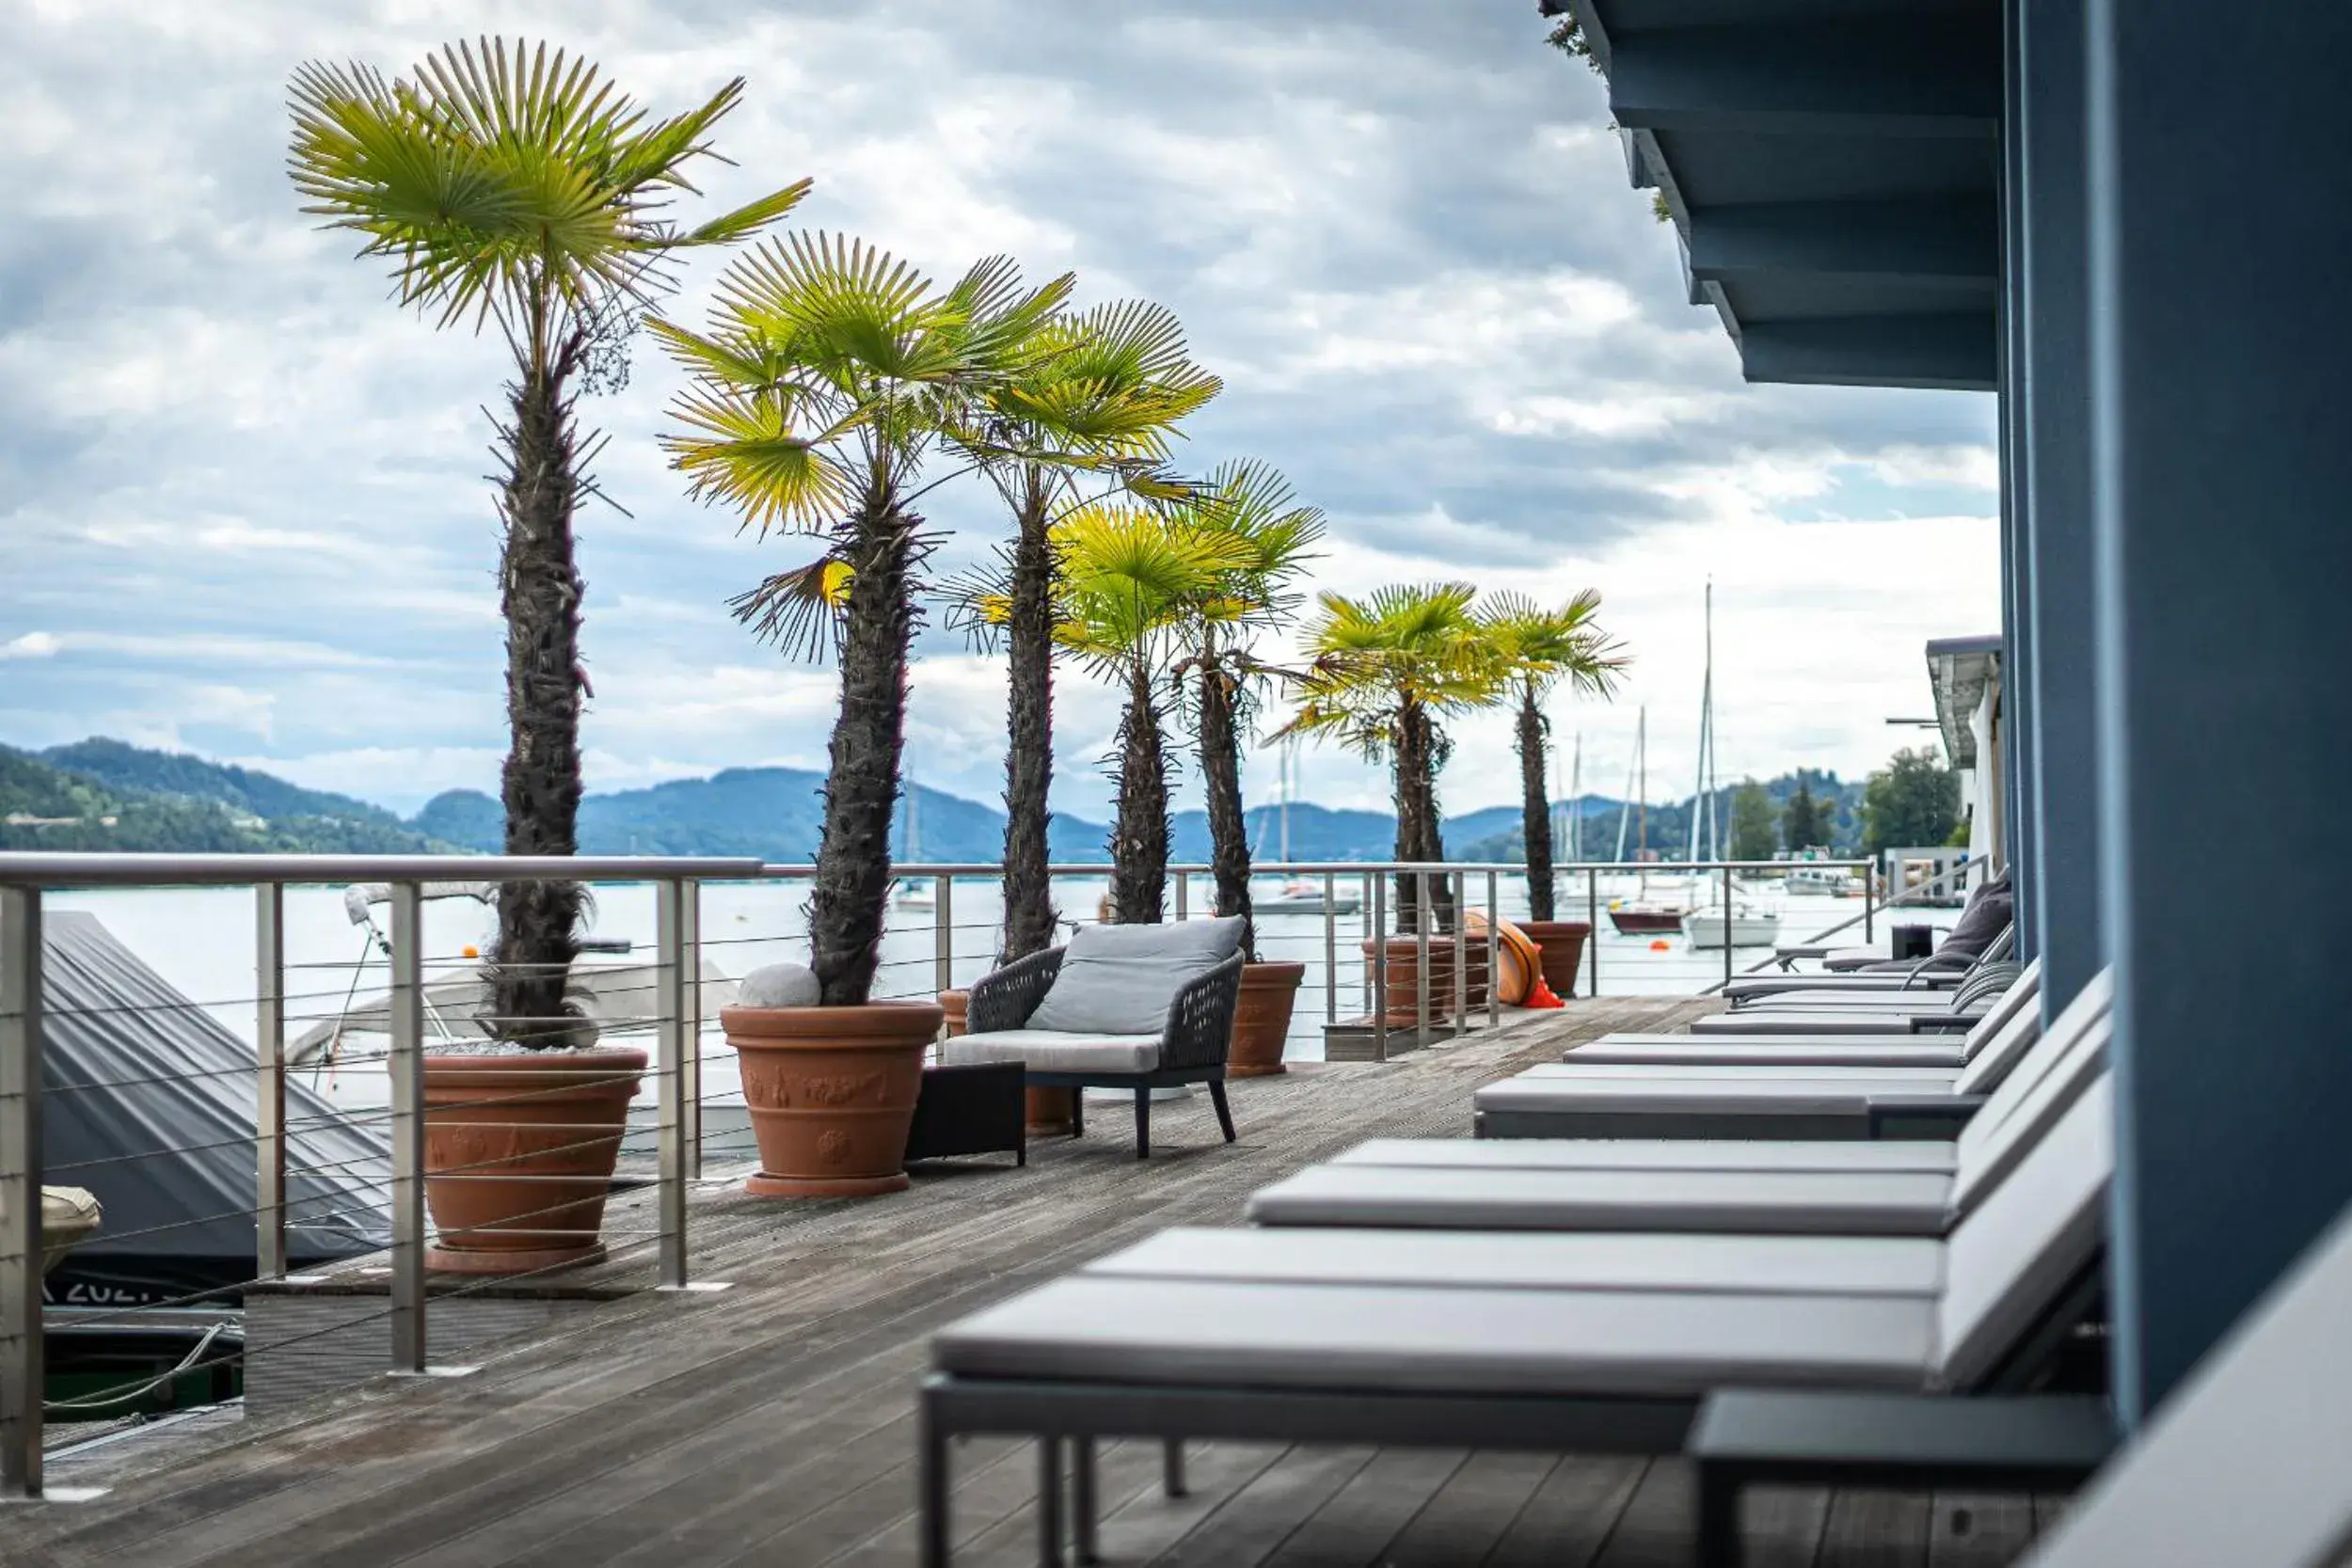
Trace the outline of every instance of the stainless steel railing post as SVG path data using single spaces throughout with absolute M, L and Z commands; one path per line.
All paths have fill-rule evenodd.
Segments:
M 1324 952 L 1326 980 L 1326 1006 L 1327 1025 L 1336 1022 L 1338 1015 L 1337 996 L 1336 929 L 1336 879 L 1333 874 L 1327 872 L 1323 878 Z
M 1486 872 L 1487 960 L 1488 969 L 1487 1022 L 1490 1028 L 1500 1024 L 1500 949 L 1499 875 L 1491 869 Z
M 425 1228 L 422 1037 L 421 885 L 415 881 L 394 881 L 390 889 L 389 1083 L 391 1114 L 391 1370 L 422 1375 L 428 1369 L 424 1254 Z
M 1430 1003 L 1431 999 L 1429 927 L 1432 916 L 1431 881 L 1429 873 L 1424 870 L 1414 873 L 1416 895 L 1414 916 L 1417 960 L 1416 986 L 1416 1045 L 1425 1050 L 1430 1044 Z
M 1190 879 L 1189 871 L 1175 872 L 1175 917 L 1179 922 L 1188 920 L 1188 894 Z
M 285 1186 L 286 1162 L 285 1118 L 283 884 L 269 881 L 256 886 L 256 972 L 257 989 L 256 1079 L 257 1276 L 265 1279 L 281 1277 L 287 1271 Z
M 934 878 L 935 908 L 934 929 L 934 967 L 935 991 L 944 992 L 953 988 L 953 939 L 952 878 L 941 875 Z
M 42 1496 L 42 1396 L 45 1377 L 41 1318 L 40 1184 L 42 1170 L 40 1051 L 41 1037 L 41 893 L 35 887 L 0 887 L 0 1497 L 31 1498 Z
M 658 1143 L 659 1287 L 681 1291 L 688 1283 L 687 1227 L 687 1166 L 684 1109 L 685 1060 L 691 1042 L 685 1028 L 685 888 L 679 880 L 667 879 L 655 883 L 656 917 L 657 1115 Z
M 1366 901 L 1367 921 L 1371 930 L 1370 962 L 1367 971 L 1370 981 L 1369 1010 L 1374 1021 L 1375 1060 L 1384 1062 L 1388 1059 L 1389 1015 L 1387 909 L 1388 877 L 1374 873 L 1367 878 L 1372 896 Z
M 1454 916 L 1454 974 L 1451 1006 L 1453 1032 L 1458 1036 L 1468 1031 L 1468 945 L 1467 935 L 1468 884 L 1466 872 L 1441 873 L 1450 891 Z
M 690 879 L 680 882 L 679 920 L 682 970 L 680 993 L 682 1048 L 679 1103 L 682 1172 L 687 1180 L 699 1180 L 703 1174 L 702 1101 L 702 1065 L 703 1003 L 699 880 Z
M 1724 945 L 1724 983 L 1729 984 L 1734 976 L 1733 921 L 1733 875 L 1731 867 L 1727 864 L 1722 868 L 1722 882 L 1724 904 L 1723 928 Z
M 1597 998 L 1598 993 L 1600 932 L 1597 893 L 1597 868 L 1587 866 L 1588 933 L 1587 938 L 1588 962 L 1588 997 Z
M 1874 868 L 1866 861 L 1863 871 L 1864 901 L 1863 927 L 1866 946 L 1874 942 L 1875 884 Z
M 1385 949 L 1385 930 L 1381 924 L 1380 911 L 1384 908 L 1386 879 L 1376 873 L 1365 873 L 1362 879 L 1363 886 L 1359 908 L 1364 940 L 1371 944 L 1376 936 L 1379 940 L 1377 945 Z M 1369 1013 L 1374 1011 L 1374 970 L 1371 956 L 1372 948 L 1367 946 L 1362 979 L 1365 1010 Z M 1385 1012 L 1386 1000 L 1384 991 L 1381 996 L 1379 1011 Z

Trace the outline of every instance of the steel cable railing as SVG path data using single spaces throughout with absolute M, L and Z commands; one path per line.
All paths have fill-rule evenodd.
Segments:
M 268 1351 L 382 1323 L 391 1371 L 432 1372 L 431 1307 L 579 1266 L 573 1258 L 473 1281 L 427 1280 L 428 1251 L 477 1233 L 437 1230 L 425 1196 L 498 1180 L 528 1194 L 482 1228 L 511 1243 L 577 1239 L 596 1204 L 607 1258 L 649 1260 L 661 1289 L 691 1289 L 687 1195 L 718 1148 L 747 1154 L 748 1117 L 732 1052 L 714 1030 L 734 982 L 718 967 L 805 952 L 807 867 L 705 860 L 0 855 L 0 1493 L 41 1490 L 41 1180 L 102 1186 L 139 1163 L 213 1160 L 250 1148 L 251 1205 L 194 1204 L 166 1222 L 102 1227 L 108 1243 L 250 1224 L 254 1274 L 229 1284 L 159 1281 L 137 1299 L 74 1309 L 75 1325 L 124 1326 L 294 1284 L 297 1260 L 381 1247 L 382 1307 L 260 1348 Z M 1295 881 L 1290 907 L 1260 913 L 1261 954 L 1306 966 L 1289 1033 L 1294 1053 L 1324 1032 L 1355 1028 L 1374 1057 L 1501 1021 L 1502 927 L 1530 907 L 1524 867 L 1504 863 L 1297 863 L 1257 868 Z M 428 1106 L 422 1063 L 491 1018 L 478 956 L 424 932 L 428 884 L 557 879 L 599 881 L 599 954 L 628 953 L 630 961 L 596 967 L 595 1027 L 602 1043 L 645 1040 L 652 1113 L 590 1121 L 535 1105 L 550 1085 L 436 1087 Z M 196 1058 L 149 1070 L 127 1050 L 100 1073 L 44 1072 L 42 910 L 58 889 L 253 887 L 253 990 L 224 997 L 215 982 L 189 988 L 211 1001 L 161 990 L 74 999 L 48 1010 L 48 1027 L 97 1032 L 203 1025 L 246 1054 L 232 1066 Z M 901 866 L 930 882 L 929 908 L 892 906 L 877 973 L 877 996 L 923 996 L 969 985 L 996 965 L 995 864 Z M 249 1135 L 208 1122 L 170 1147 L 41 1158 L 41 1108 L 210 1084 L 251 1107 Z M 288 954 L 288 890 L 364 882 L 388 884 L 389 923 L 368 921 L 359 958 L 337 963 Z M 1685 972 L 1601 940 L 1602 878 L 1640 873 L 1732 875 L 1756 863 L 1561 865 L 1556 889 L 1585 882 L 1588 993 L 1601 987 L 1604 945 L 1617 984 L 1694 986 Z M 254 1347 L 218 1333 L 119 1386 L 60 1401 L 61 1417 L 153 1399 L 199 1368 L 244 1367 Z M 531 1145 L 482 1148 L 427 1166 L 426 1126 L 468 1117 L 531 1130 Z M 1065 930 L 1096 923 L 1102 865 L 1053 866 Z M 1215 908 L 1206 866 L 1171 866 L 1168 913 L 1189 920 Z M 541 1069 L 579 1089 L 641 1081 L 634 1069 Z M 615 1151 L 612 1176 L 578 1174 L 562 1162 Z

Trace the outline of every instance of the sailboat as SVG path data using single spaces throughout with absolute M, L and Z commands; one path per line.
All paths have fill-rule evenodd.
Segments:
M 898 879 L 893 901 L 896 908 L 914 911 L 933 911 L 936 907 L 936 894 L 930 879 L 919 877 Z M 905 860 L 911 863 L 920 863 L 922 857 L 920 843 L 920 786 L 910 780 L 906 797 L 906 842 Z
M 1361 906 L 1359 896 L 1334 889 L 1327 899 L 1321 880 L 1303 879 L 1287 881 L 1278 895 L 1263 898 L 1251 895 L 1252 912 L 1288 913 L 1293 912 L 1343 915 L 1356 913 Z M 1290 806 L 1296 790 L 1296 741 L 1286 742 L 1279 755 L 1278 809 L 1278 863 L 1288 863 L 1292 857 L 1290 832 Z
M 1648 934 L 1679 931 L 1684 910 L 1652 898 L 1645 871 L 1633 902 L 1613 901 L 1608 912 L 1613 925 L 1622 934 Z M 1615 857 L 1624 860 L 1629 816 L 1639 821 L 1636 860 L 1649 860 L 1646 834 L 1646 705 L 1637 709 L 1637 737 L 1629 792 L 1629 797 L 1621 809 Z
M 1712 705 L 1712 587 L 1710 578 L 1706 593 L 1706 673 L 1703 689 L 1698 767 L 1692 806 L 1689 857 L 1692 861 L 1722 859 L 1717 810 L 1720 794 Z M 1693 949 L 1722 949 L 1727 942 L 1731 947 L 1768 946 L 1777 942 L 1780 917 L 1776 911 L 1732 901 L 1727 916 L 1721 891 L 1708 906 L 1689 911 L 1679 924 Z M 1705 853 L 1702 857 L 1702 819 Z

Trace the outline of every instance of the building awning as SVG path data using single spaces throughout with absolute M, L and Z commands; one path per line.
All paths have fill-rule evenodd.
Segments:
M 1977 765 L 1976 731 L 1972 722 L 1988 689 L 1998 681 L 2003 641 L 1997 634 L 1931 641 L 1926 644 L 1926 657 L 1937 721 L 1947 757 L 1955 768 L 1974 768 Z
M 1738 345 L 1750 381 L 1992 390 L 1997 361 L 1999 126 L 2003 86 L 2001 20 L 1996 0 L 1541 0 L 1546 14 L 1572 14 L 1604 76 L 1634 185 L 1658 190 L 1679 237 L 1691 302 L 1714 308 Z

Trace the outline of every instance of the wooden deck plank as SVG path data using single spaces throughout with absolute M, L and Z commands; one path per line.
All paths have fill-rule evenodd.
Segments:
M 1933 1499 L 1928 1550 L 1929 1568 L 2001 1568 L 2020 1557 L 2037 1534 L 2032 1498 L 2025 1496 L 1939 1492 Z
M 1378 1560 L 1382 1568 L 1444 1568 L 1483 1563 L 1558 1463 L 1557 1456 L 1513 1452 L 1479 1452 L 1471 1455 L 1416 1515 Z
M 1747 1492 L 1742 1512 L 1742 1531 L 1747 1568 L 1811 1568 L 1819 1555 L 1831 1500 L 1829 1492 L 1816 1489 L 1756 1487 Z
M 1162 1568 L 1254 1568 L 1279 1548 L 1376 1457 L 1378 1450 L 1363 1448 L 1294 1447 L 1212 1512 L 1200 1525 L 1151 1560 Z
M 1618 1457 L 1592 1458 L 1574 1456 L 1560 1459 L 1512 1520 L 1487 1557 L 1485 1568 L 1592 1568 L 1648 1467 L 1649 1461 Z
M 1840 1491 L 1832 1500 L 1816 1561 L 1822 1568 L 1923 1568 L 1927 1561 L 1931 1498 L 1922 1495 L 1872 1491 Z
M 1459 1449 L 1384 1449 L 1264 1560 L 1268 1568 L 1355 1568 L 1390 1561 L 1389 1546 L 1414 1517 L 1461 1468 L 1470 1455 Z
M 1690 1465 L 1678 1459 L 1660 1458 L 1650 1464 L 1597 1558 L 1597 1568 L 1688 1568 L 1695 1552 L 1695 1483 Z

